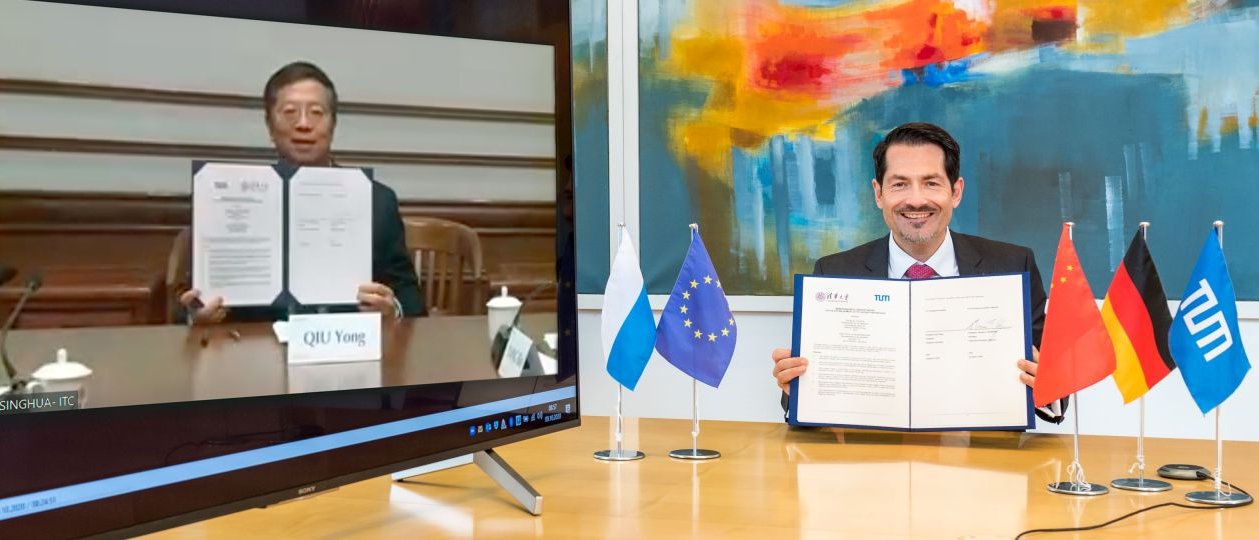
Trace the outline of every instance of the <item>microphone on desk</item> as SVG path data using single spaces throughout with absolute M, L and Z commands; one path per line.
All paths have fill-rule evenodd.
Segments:
M 0 264 L 0 285 L 4 284 L 11 280 L 16 274 L 16 269 L 10 266 Z
M 19 393 L 27 389 L 27 381 L 18 377 L 17 369 L 11 362 L 7 352 L 7 339 L 9 332 L 16 323 L 17 319 L 29 298 L 42 286 L 42 275 L 35 271 L 27 281 L 19 298 L 0 330 L 0 361 L 3 365 L 3 390 L 7 393 Z

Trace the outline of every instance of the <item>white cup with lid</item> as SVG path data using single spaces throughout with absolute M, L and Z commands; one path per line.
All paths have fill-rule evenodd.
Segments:
M 79 393 L 78 406 L 82 406 L 85 399 L 83 392 L 84 383 L 93 372 L 90 368 L 81 363 L 70 360 L 66 348 L 57 349 L 55 361 L 44 364 L 31 375 L 41 387 L 43 392 L 75 392 Z
M 507 286 L 502 286 L 500 295 L 492 298 L 486 303 L 487 313 L 487 327 L 489 340 L 492 343 L 499 330 L 503 327 L 511 325 L 523 303 L 518 298 L 509 295 Z

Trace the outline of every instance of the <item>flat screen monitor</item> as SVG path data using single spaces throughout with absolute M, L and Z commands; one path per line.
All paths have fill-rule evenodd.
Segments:
M 568 1 L 154 1 L 0 2 L 0 263 L 15 275 L 0 285 L 0 320 L 13 319 L 4 339 L 6 395 L 0 397 L 0 538 L 129 536 L 267 504 L 577 426 L 579 422 L 573 253 Z M 193 225 L 195 173 L 208 163 L 269 167 L 286 180 L 306 166 L 358 169 L 372 182 L 372 210 L 347 219 L 371 219 L 372 282 L 388 287 L 387 301 L 333 306 L 279 304 L 260 311 L 234 307 L 206 315 L 213 298 L 185 297 L 196 273 L 207 270 L 190 252 L 212 234 Z M 288 355 L 296 338 L 289 316 L 327 311 L 380 312 L 380 358 L 354 361 L 297 362 Z M 505 319 L 488 317 L 486 305 L 505 293 L 523 303 Z M 445 256 L 462 258 L 454 273 L 437 271 Z M 216 209 L 233 220 L 251 211 L 228 205 Z M 294 83 L 313 83 L 315 94 L 291 94 Z M 327 160 L 302 161 L 324 144 Z M 289 271 L 323 275 L 309 263 Z

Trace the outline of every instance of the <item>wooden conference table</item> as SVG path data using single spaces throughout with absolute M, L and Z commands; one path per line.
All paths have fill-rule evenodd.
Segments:
M 382 476 L 308 499 L 234 514 L 152 535 L 156 539 L 207 538 L 261 539 L 294 538 L 707 538 L 1012 538 L 1025 529 L 1095 524 L 1163 501 L 1183 502 L 1185 492 L 1210 488 L 1210 482 L 1174 481 L 1172 492 L 1141 494 L 1119 490 L 1097 497 L 1070 497 L 1046 492 L 1045 484 L 1065 478 L 1071 451 L 1070 436 L 1011 434 L 907 434 L 789 430 L 784 424 L 703 422 L 700 446 L 720 450 L 724 457 L 711 462 L 690 463 L 667 458 L 668 450 L 689 445 L 690 421 L 641 419 L 638 432 L 647 460 L 611 464 L 591 459 L 590 452 L 608 447 L 609 423 L 606 417 L 584 417 L 582 427 L 500 448 L 500 454 L 544 496 L 543 516 L 531 517 L 475 466 L 461 466 L 397 484 Z M 1082 533 L 1036 534 L 1027 538 L 1195 538 L 1253 538 L 1259 528 L 1259 506 L 1203 510 L 1160 508 L 1103 529 Z M 1126 475 L 1135 446 L 1132 438 L 1087 436 L 1080 439 L 1084 465 L 1090 481 L 1102 483 Z M 1214 441 L 1148 439 L 1145 448 L 1153 466 L 1172 462 L 1214 465 Z M 1226 478 L 1259 492 L 1259 443 L 1230 442 L 1225 444 Z
M 92 375 L 82 382 L 82 407 L 89 408 L 187 401 L 491 379 L 499 377 L 490 354 L 486 316 L 429 317 L 385 323 L 382 335 L 382 360 L 369 362 L 288 365 L 285 346 L 278 342 L 270 323 L 230 324 L 193 328 L 182 326 L 141 326 L 102 328 L 15 330 L 9 335 L 8 352 L 21 375 L 29 375 L 43 363 L 53 361 L 58 348 L 67 348 L 69 357 L 93 369 Z M 540 344 L 544 333 L 555 330 L 555 313 L 531 313 L 521 315 L 521 327 Z

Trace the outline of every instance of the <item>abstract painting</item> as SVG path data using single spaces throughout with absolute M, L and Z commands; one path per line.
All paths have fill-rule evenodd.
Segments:
M 729 295 L 790 295 L 792 273 L 809 271 L 815 258 L 877 238 L 888 231 L 873 203 L 871 150 L 883 134 L 904 121 L 929 121 L 947 128 L 961 142 L 965 196 L 952 228 L 1033 247 L 1043 272 L 1050 268 L 1061 221 L 1075 221 L 1075 242 L 1095 293 L 1101 296 L 1139 222 L 1150 221 L 1149 244 L 1169 291 L 1180 291 L 1213 220 L 1225 220 L 1225 251 L 1240 299 L 1259 299 L 1259 254 L 1251 249 L 1259 218 L 1253 207 L 1259 200 L 1259 0 L 639 0 L 641 258 L 650 293 L 667 293 L 688 244 L 687 223 L 697 222 Z M 574 1 L 575 28 L 578 9 L 598 10 L 599 0 Z M 574 61 L 591 63 L 597 54 L 577 59 L 581 44 L 574 42 Z M 607 259 L 606 227 L 601 253 L 582 257 Z M 581 123 L 581 88 L 576 118 Z

